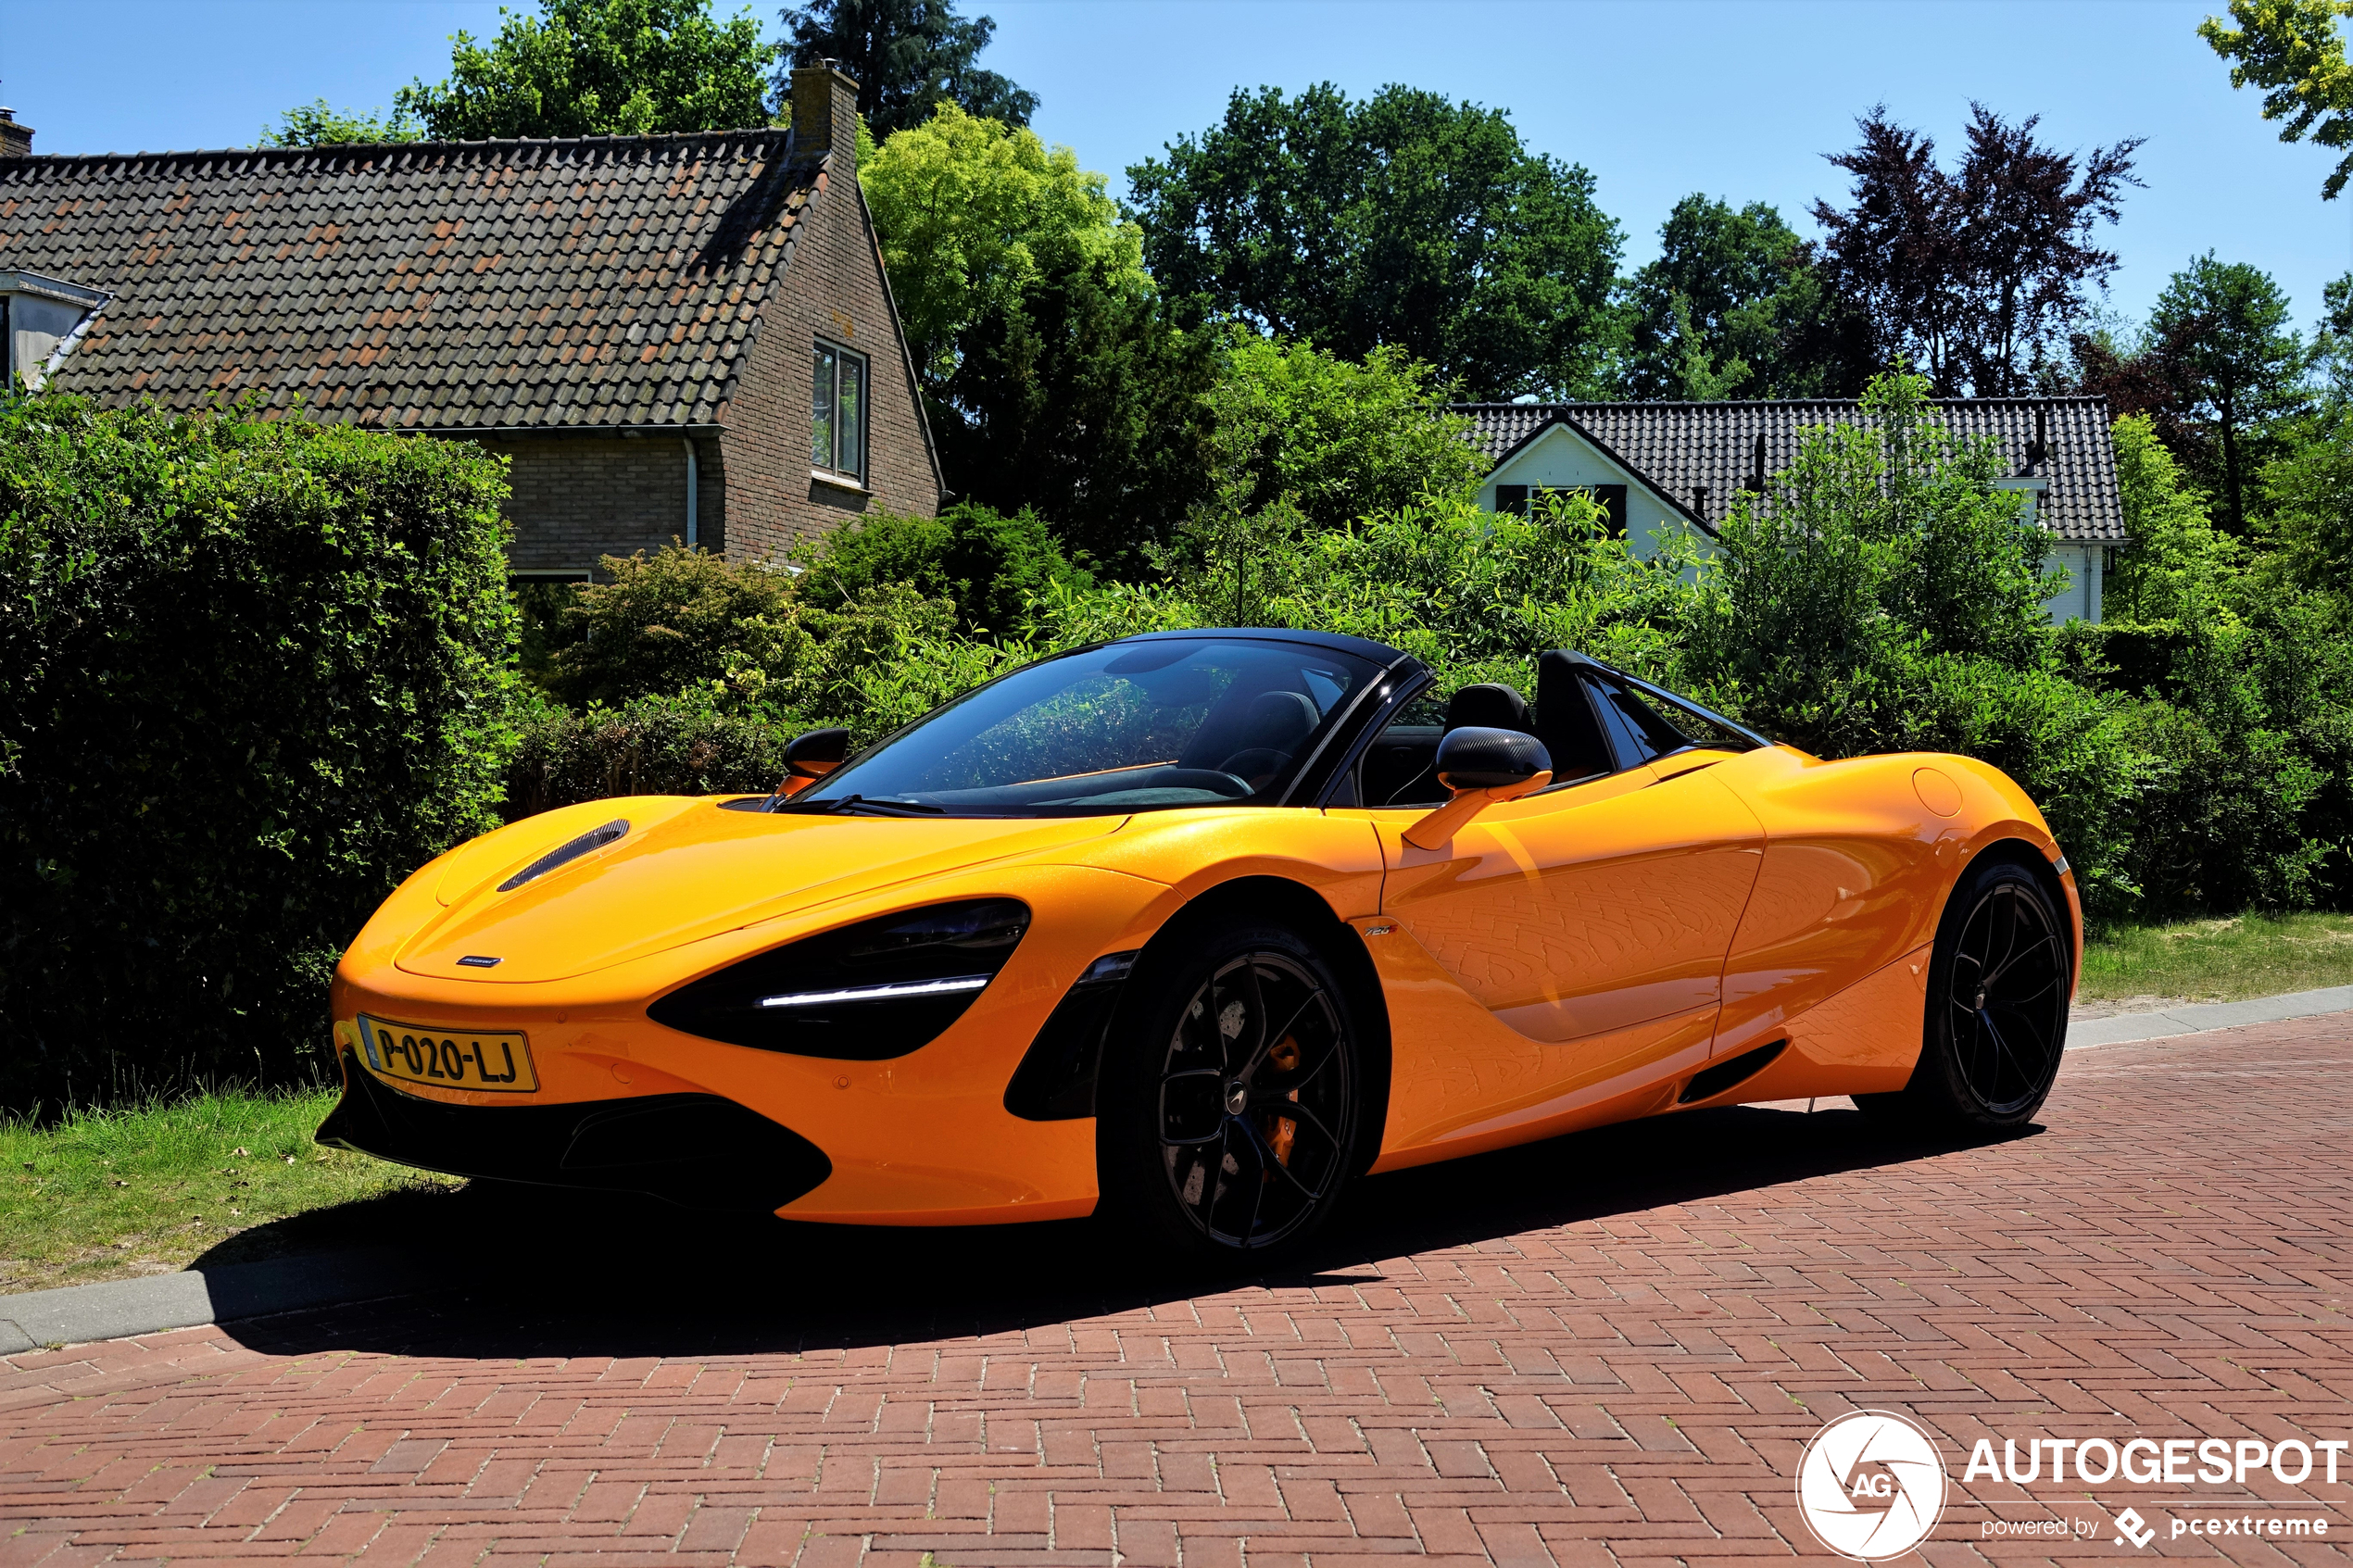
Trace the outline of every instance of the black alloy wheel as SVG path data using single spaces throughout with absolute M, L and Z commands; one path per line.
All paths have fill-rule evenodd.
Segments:
M 1908 1085 L 1898 1095 L 1856 1097 L 1867 1110 L 1901 1111 L 1912 1118 L 1992 1130 L 2020 1127 L 2039 1110 L 2056 1078 L 2064 1050 L 2072 985 L 2072 952 L 2063 918 L 2042 883 L 2024 866 L 2006 859 L 1975 864 L 1959 880 L 1942 922 L 1931 961 L 1923 1054 Z
M 1143 1219 L 1151 1235 L 1196 1256 L 1262 1259 L 1300 1241 L 1320 1224 L 1356 1170 L 1363 1068 L 1345 989 L 1322 954 L 1290 930 L 1252 925 L 1191 947 L 1190 960 L 1162 964 L 1113 1040 L 1099 1131 L 1106 1210 Z

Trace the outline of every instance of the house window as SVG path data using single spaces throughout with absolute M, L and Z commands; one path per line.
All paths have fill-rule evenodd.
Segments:
M 814 349 L 812 465 L 850 476 L 862 483 L 865 472 L 867 360 L 862 356 L 820 341 Z
M 1616 537 L 1626 537 L 1628 522 L 1628 485 L 1607 484 L 1582 486 L 1497 484 L 1495 511 L 1519 517 L 1529 516 L 1530 500 L 1574 494 L 1588 494 L 1602 507 L 1607 517 L 1609 533 Z

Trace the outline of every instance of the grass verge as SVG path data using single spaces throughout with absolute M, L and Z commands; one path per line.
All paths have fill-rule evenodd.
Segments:
M 2141 997 L 2184 998 L 2195 1001 L 2224 1001 L 2353 984 L 2353 915 L 2308 913 L 2278 916 L 2249 915 L 2172 924 L 2115 927 L 2086 945 L 2079 1001 L 2114 1002 Z
M 233 1091 L 129 1109 L 78 1111 L 46 1127 L 19 1120 L 0 1122 L 0 1291 L 12 1292 L 175 1270 L 206 1254 L 260 1256 L 287 1248 L 277 1245 L 238 1248 L 240 1234 L 308 1211 L 457 1185 L 458 1182 L 312 1142 L 312 1135 L 335 1100 L 333 1090 L 259 1094 Z

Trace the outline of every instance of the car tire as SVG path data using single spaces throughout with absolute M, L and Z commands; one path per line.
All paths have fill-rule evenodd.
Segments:
M 1931 953 L 1921 1056 L 1904 1090 L 1856 1097 L 1858 1107 L 1878 1118 L 1927 1129 L 1991 1132 L 2015 1130 L 2031 1123 L 2051 1090 L 2064 1050 L 2072 985 L 2072 950 L 2064 916 L 2044 884 L 2028 867 L 2009 859 L 1981 859 L 1963 873 L 1947 904 Z
M 1357 1011 L 1340 969 L 1321 946 L 1286 924 L 1247 920 L 1195 922 L 1164 934 L 1139 967 L 1106 1043 L 1098 1106 L 1099 1210 L 1115 1238 L 1151 1258 L 1219 1266 L 1264 1265 L 1296 1251 L 1325 1222 L 1362 1164 L 1367 1062 Z

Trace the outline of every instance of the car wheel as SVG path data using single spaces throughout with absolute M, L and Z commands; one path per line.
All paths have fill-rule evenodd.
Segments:
M 1932 953 L 1922 1055 L 1906 1087 L 1896 1094 L 1856 1097 L 1863 1110 L 1917 1123 L 1987 1130 L 2022 1127 L 2038 1112 L 2055 1080 L 2064 1048 L 2071 988 L 2071 954 L 2062 917 L 2046 890 L 2028 869 L 2012 861 L 1980 861 L 1962 876 L 1946 908 Z
M 1295 1248 L 1323 1223 L 1355 1171 L 1365 1094 L 1365 1059 L 1347 988 L 1319 947 L 1283 926 L 1249 922 L 1187 941 L 1188 933 L 1171 933 L 1160 962 L 1149 960 L 1108 1044 L 1098 1115 L 1098 1152 L 1103 1211 L 1126 1237 L 1160 1253 L 1214 1260 L 1263 1261 Z

